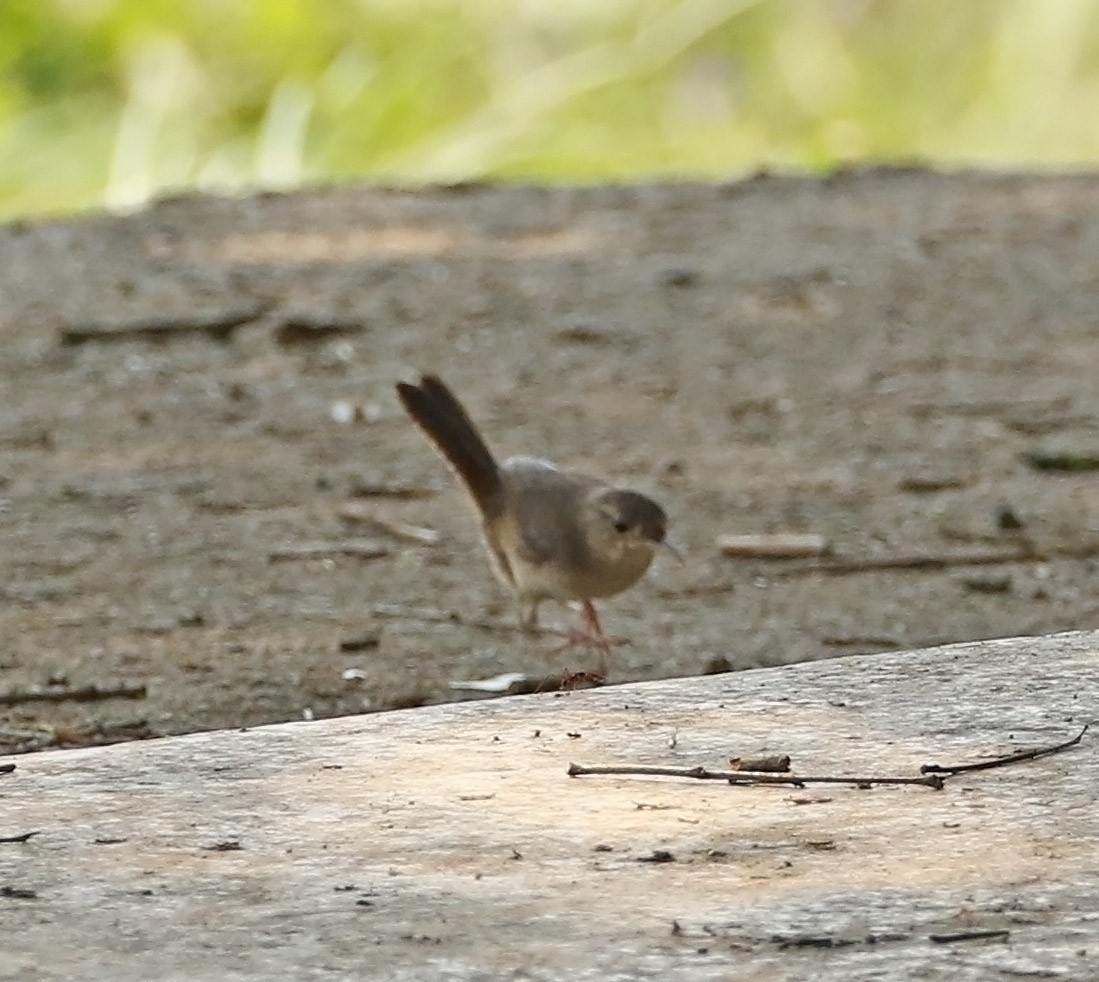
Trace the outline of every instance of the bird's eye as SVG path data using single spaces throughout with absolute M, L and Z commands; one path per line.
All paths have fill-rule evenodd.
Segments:
M 614 528 L 617 533 L 624 534 L 629 530 L 629 523 L 620 519 L 614 522 Z

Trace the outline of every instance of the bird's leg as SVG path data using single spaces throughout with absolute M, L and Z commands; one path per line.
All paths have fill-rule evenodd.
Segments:
M 562 643 L 550 651 L 552 656 L 577 645 L 584 645 L 595 648 L 599 655 L 599 663 L 598 678 L 605 678 L 607 671 L 607 660 L 613 647 L 628 642 L 625 638 L 611 638 L 605 635 L 594 605 L 588 600 L 583 600 L 581 604 L 582 628 L 567 628 L 556 631 L 565 639 Z
M 582 604 L 582 618 L 589 632 L 589 636 L 593 645 L 600 653 L 600 666 L 602 674 L 606 675 L 606 660 L 610 654 L 612 646 L 611 642 L 604 633 L 596 610 L 590 601 L 584 600 Z

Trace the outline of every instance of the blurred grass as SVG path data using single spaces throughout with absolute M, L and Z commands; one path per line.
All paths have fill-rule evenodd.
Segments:
M 623 180 L 656 175 L 726 178 L 765 166 L 820 170 L 858 159 L 1022 168 L 1091 167 L 1099 158 L 1099 6 L 1090 0 L 461 0 L 13 0 L 0 0 L 0 217 L 141 204 L 158 193 L 188 187 L 231 190 L 359 179 L 412 183 L 491 177 L 559 181 Z

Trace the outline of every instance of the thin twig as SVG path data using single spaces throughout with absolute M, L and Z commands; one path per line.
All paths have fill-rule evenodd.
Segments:
M 362 560 L 369 560 L 383 558 L 390 555 L 391 551 L 388 547 L 365 540 L 346 540 L 341 542 L 288 544 L 271 550 L 268 554 L 268 561 L 305 560 L 338 556 L 348 556 Z
M 921 774 L 952 775 L 995 768 L 1018 762 L 1037 759 L 1059 753 L 1078 745 L 1089 728 L 1089 724 L 1085 724 L 1079 733 L 1073 738 L 1056 745 L 1036 748 L 999 757 L 990 760 L 972 764 L 952 765 L 925 764 L 920 767 Z
M 362 477 L 355 481 L 350 489 L 350 494 L 356 497 L 376 498 L 375 497 L 409 500 L 428 497 L 434 493 L 432 488 L 427 486 L 377 480 L 366 477 Z
M 957 550 L 946 552 L 933 551 L 875 556 L 842 556 L 776 565 L 774 561 L 751 560 L 760 563 L 759 575 L 775 579 L 786 579 L 817 574 L 840 576 L 887 570 L 925 572 L 968 566 L 983 566 L 1044 561 L 1057 557 L 1090 558 L 1099 554 L 1099 545 L 1086 545 L 1069 548 L 1040 550 L 1027 541 L 1006 548 Z M 734 591 L 743 585 L 743 578 L 731 579 L 659 590 L 659 596 L 669 599 L 723 594 Z
M 41 834 L 40 829 L 19 834 L 8 836 L 0 837 L 0 844 L 15 844 L 26 843 L 34 836 Z
M 701 766 L 691 767 L 668 767 L 643 765 L 623 766 L 589 766 L 569 763 L 568 776 L 605 775 L 659 776 L 677 777 L 704 780 L 719 780 L 738 785 L 779 785 L 803 787 L 809 784 L 845 784 L 863 788 L 873 785 L 921 785 L 938 790 L 943 787 L 943 780 L 936 775 L 905 777 L 854 777 L 832 776 L 785 776 L 770 774 L 749 773 L 733 770 L 712 770 Z
M 375 616 L 429 623 L 446 623 L 488 631 L 514 634 L 526 631 L 517 621 L 492 620 L 466 617 L 457 612 L 433 608 L 420 608 L 397 604 L 375 604 L 372 609 Z M 553 632 L 547 628 L 535 627 L 531 633 L 549 634 Z
M 938 933 L 928 935 L 929 940 L 935 943 L 945 944 L 978 940 L 1007 940 L 1010 935 L 1010 931 L 1006 929 L 989 929 L 987 930 L 971 930 L 948 933 Z
M 733 535 L 729 534 L 719 536 L 715 544 L 723 556 L 738 558 L 771 559 L 790 559 L 823 556 L 831 551 L 830 539 L 818 534 L 777 533 L 772 534 Z
M 248 305 L 190 312 L 176 316 L 166 315 L 64 325 L 60 330 L 60 343 L 70 346 L 91 343 L 105 343 L 135 340 L 162 341 L 198 334 L 224 341 L 228 339 L 236 329 L 263 316 L 271 306 L 266 302 L 257 302 Z
M 944 787 L 946 778 L 957 774 L 989 769 L 1023 761 L 1037 759 L 1067 750 L 1079 744 L 1089 727 L 1085 725 L 1074 738 L 1055 745 L 1033 749 L 974 764 L 945 766 L 930 764 L 921 766 L 921 776 L 904 777 L 788 776 L 744 772 L 735 770 L 714 770 L 703 766 L 687 767 L 672 767 L 645 765 L 628 765 L 590 766 L 570 763 L 567 773 L 572 777 L 588 775 L 662 776 L 704 780 L 719 780 L 738 785 L 783 785 L 801 787 L 811 784 L 842 784 L 865 788 L 875 785 L 922 785 L 938 790 Z
M 138 699 L 147 696 L 147 686 L 143 683 L 121 683 L 107 686 L 93 684 L 79 687 L 56 686 L 52 687 L 37 687 L 0 693 L 0 705 L 15 705 L 28 702 L 97 701 L 116 698 Z
M 337 509 L 336 514 L 341 521 L 350 524 L 365 524 L 398 539 L 422 545 L 433 546 L 438 545 L 442 539 L 441 534 L 435 529 L 406 522 L 393 520 L 371 513 L 357 503 L 349 503 Z
M 1034 548 L 1024 544 L 1006 548 L 961 550 L 946 552 L 926 552 L 860 557 L 852 556 L 808 562 L 775 570 L 771 575 L 778 577 L 788 577 L 822 573 L 832 575 L 847 575 L 880 570 L 911 570 L 915 571 L 938 570 L 961 566 L 1006 564 L 1036 559 Z

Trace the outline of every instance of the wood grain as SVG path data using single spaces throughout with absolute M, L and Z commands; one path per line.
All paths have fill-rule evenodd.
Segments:
M 916 772 L 923 762 L 961 762 L 1064 739 L 1095 718 L 1099 698 L 1099 633 L 1073 633 L 841 659 L 733 674 L 530 696 L 11 758 L 18 769 L 0 776 L 0 837 L 39 834 L 0 846 L 0 979 L 387 979 L 768 978 L 985 979 L 1041 972 L 1088 979 L 1099 957 L 1099 863 L 1098 755 L 1092 734 L 1063 755 L 955 779 L 945 788 L 744 788 L 663 778 L 566 777 L 569 762 L 726 766 L 730 756 L 785 753 L 799 772 Z

